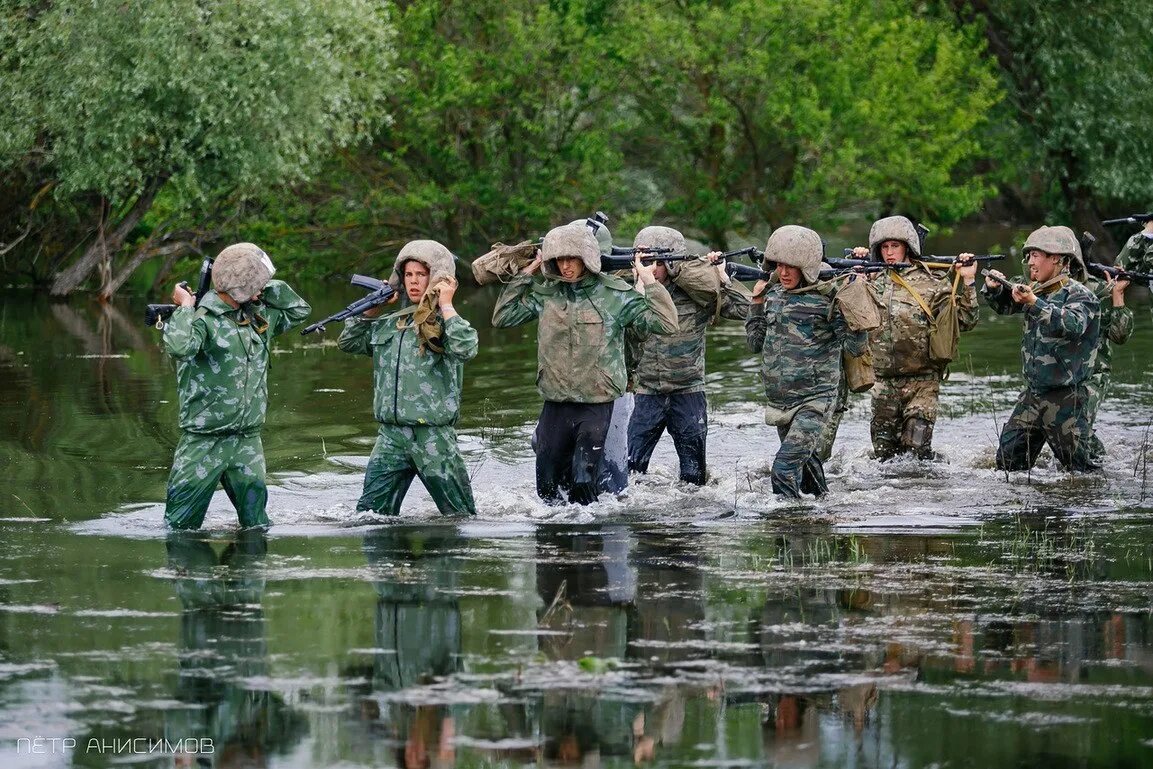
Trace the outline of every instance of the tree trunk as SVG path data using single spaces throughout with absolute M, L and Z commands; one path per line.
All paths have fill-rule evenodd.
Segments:
M 149 259 L 159 256 L 168 256 L 174 260 L 182 252 L 193 248 L 192 244 L 183 241 L 173 242 L 159 247 L 154 240 L 150 239 L 137 248 L 125 267 L 114 277 L 109 273 L 99 292 L 99 298 L 102 303 L 108 302 L 115 293 L 141 264 Z
M 98 265 L 107 258 L 105 254 L 114 254 L 120 249 L 128 235 L 150 208 L 157 194 L 166 181 L 166 177 L 158 177 L 149 181 L 136 201 L 111 233 L 105 233 L 102 227 L 95 241 L 91 243 L 79 260 L 56 275 L 50 289 L 50 294 L 55 297 L 65 297 L 81 285 Z

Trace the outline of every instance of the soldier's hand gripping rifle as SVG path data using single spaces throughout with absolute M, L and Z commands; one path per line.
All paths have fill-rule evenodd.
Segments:
M 1143 225 L 1153 220 L 1153 213 L 1146 213 L 1142 214 L 1135 214 L 1120 218 L 1101 221 L 1103 225 L 1130 224 L 1139 224 Z
M 824 261 L 829 266 L 840 270 L 857 269 L 861 269 L 867 272 L 878 272 L 886 270 L 891 270 L 898 271 L 912 268 L 914 265 L 909 262 L 903 262 L 891 264 L 869 260 L 855 259 L 829 258 Z
M 826 280 L 866 273 L 874 273 L 903 268 L 910 265 L 888 265 L 872 262 L 866 264 L 819 271 L 818 276 L 820 280 Z M 732 262 L 726 262 L 725 269 L 728 275 L 734 279 L 746 282 L 753 282 L 761 280 L 769 280 L 774 273 L 764 271 L 758 268 Z M 832 261 L 845 261 L 843 260 L 828 260 Z
M 1096 263 L 1087 263 L 1087 269 L 1089 273 L 1107 280 L 1115 280 L 1128 281 L 1133 284 L 1149 287 L 1153 281 L 1153 274 L 1130 272 L 1117 267 Z
M 1030 288 L 1024 284 L 1016 284 L 1004 277 L 989 270 L 982 270 L 981 274 L 983 277 L 996 283 L 1011 293 L 1019 288 L 1023 290 Z
M 344 309 L 305 328 L 301 332 L 302 336 L 318 331 L 323 331 L 327 324 L 341 321 L 360 315 L 366 311 L 387 303 L 396 296 L 396 291 L 389 283 L 372 277 L 360 275 L 352 275 L 351 284 L 372 292 L 352 303 Z
M 146 325 L 161 329 L 179 305 L 173 304 L 147 304 L 144 319 Z M 211 274 L 215 257 L 205 256 L 201 265 L 198 286 L 194 295 L 195 299 L 194 307 L 198 306 L 211 287 Z M 189 290 L 189 284 L 185 281 L 178 285 L 186 290 Z
M 611 271 L 629 269 L 633 266 L 633 256 L 639 252 L 641 263 L 691 261 L 702 260 L 708 255 L 686 254 L 674 254 L 672 248 L 651 247 L 631 248 L 614 247 L 612 256 L 602 256 L 601 264 L 602 270 Z M 747 255 L 754 256 L 758 261 L 764 254 L 753 246 L 719 254 L 718 260 L 726 260 Z

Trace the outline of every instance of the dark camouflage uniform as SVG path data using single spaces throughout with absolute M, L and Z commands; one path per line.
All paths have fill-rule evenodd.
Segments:
M 309 305 L 282 281 L 272 280 L 263 289 L 260 300 L 248 306 L 260 317 L 255 320 L 224 302 L 215 291 L 210 291 L 196 308 L 177 308 L 163 330 L 163 346 L 176 359 L 181 433 L 168 483 L 165 521 L 175 529 L 195 529 L 201 526 L 213 493 L 220 482 L 236 508 L 240 524 L 245 527 L 268 525 L 264 456 L 260 436 L 267 408 L 267 378 L 270 339 L 300 323 L 312 311 Z M 262 320 L 268 322 L 263 334 L 256 329 Z
M 1112 292 L 1107 282 L 1090 275 L 1083 283 L 1100 300 L 1101 314 L 1100 326 L 1101 330 L 1095 368 L 1087 383 L 1089 398 L 1087 409 L 1087 416 L 1091 429 L 1094 424 L 1099 409 L 1108 392 L 1111 380 L 1111 372 L 1112 344 L 1125 344 L 1129 339 L 1133 331 L 1133 312 L 1127 307 L 1114 307 L 1112 301 Z M 1091 437 L 1091 452 L 1094 457 L 1102 457 L 1106 450 L 1094 430 Z
M 874 452 L 879 459 L 886 459 L 912 450 L 920 459 L 933 457 L 931 441 L 938 410 L 939 385 L 944 368 L 929 357 L 931 320 L 908 289 L 901 285 L 892 272 L 885 272 L 873 282 L 881 303 L 882 325 L 870 333 L 870 343 L 877 382 L 872 391 L 873 412 L 870 429 Z M 920 265 L 900 272 L 900 278 L 919 295 L 935 316 L 945 306 L 953 289 L 953 274 L 942 276 Z M 979 314 L 975 286 L 966 286 L 962 279 L 957 288 L 958 325 L 963 332 L 976 326 Z
M 1153 271 L 1153 237 L 1147 237 L 1144 232 L 1138 232 L 1129 238 L 1118 255 L 1115 263 L 1118 267 L 1133 272 L 1148 273 Z
M 1025 314 L 1025 331 L 1022 341 L 1023 372 L 1026 385 L 1001 433 L 996 462 L 998 470 L 1025 470 L 1032 467 L 1046 441 L 1061 465 L 1070 470 L 1085 471 L 1100 469 L 1091 455 L 1088 382 L 1094 371 L 1100 337 L 1100 302 L 1093 292 L 1065 275 L 1062 280 L 1044 289 L 1035 286 L 1037 302 L 1029 307 L 1014 302 L 1008 289 L 998 286 L 996 290 L 982 289 L 990 306 L 1000 314 Z
M 707 402 L 704 394 L 705 374 L 705 335 L 708 325 L 717 317 L 745 321 L 750 304 L 748 295 L 736 284 L 722 286 L 719 296 L 706 297 L 690 294 L 673 280 L 666 286 L 677 312 L 679 330 L 671 334 L 628 334 L 629 362 L 636 361 L 630 375 L 636 397 L 628 438 L 630 471 L 647 472 L 649 462 L 662 433 L 667 429 L 673 439 L 680 463 L 680 480 L 701 485 L 706 481 Z M 703 268 L 712 271 L 711 264 Z
M 842 373 L 842 349 L 861 356 L 867 348 L 868 336 L 864 331 L 852 332 L 834 301 L 834 288 L 828 284 L 788 291 L 776 283 L 766 290 L 764 304 L 752 305 L 746 325 L 747 340 L 751 351 L 762 354 L 761 376 L 767 400 L 766 421 L 777 426 L 781 444 L 770 472 L 775 493 L 795 498 L 804 493 L 822 494 L 827 491 L 822 464 L 816 453 L 836 404 Z
M 377 439 L 369 459 L 362 495 L 357 504 L 357 510 L 372 510 L 383 515 L 397 515 L 412 479 L 418 475 L 443 515 L 474 515 L 475 507 L 468 471 L 457 447 L 457 437 L 454 427 L 459 415 L 464 363 L 478 354 L 478 335 L 468 321 L 458 315 L 443 320 L 442 354 L 421 344 L 409 309 L 374 320 L 355 318 L 348 320 L 337 344 L 345 352 L 373 356 L 375 417 L 380 424 Z

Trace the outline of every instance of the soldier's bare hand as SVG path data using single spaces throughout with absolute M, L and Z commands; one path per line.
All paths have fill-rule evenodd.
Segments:
M 538 272 L 542 263 L 542 258 L 539 253 L 536 256 L 533 261 L 521 270 L 521 274 L 532 275 Z
M 754 287 L 751 300 L 752 304 L 763 304 L 765 300 L 764 298 L 764 294 L 770 282 L 762 279 L 757 281 Z
M 723 264 L 723 252 L 715 251 L 710 251 L 706 256 L 709 262 L 715 265 L 719 263 Z
M 172 296 L 174 304 L 184 307 L 195 307 L 195 296 L 186 289 L 183 284 L 179 284 L 174 287 Z
M 1013 300 L 1018 303 L 1028 305 L 1033 305 L 1036 301 L 1036 297 L 1032 290 L 1028 285 L 1022 284 L 1015 284 L 1013 287 L 1012 296 Z
M 378 305 L 363 312 L 362 316 L 366 318 L 374 318 L 378 317 L 383 313 L 385 308 L 384 305 Z M 393 301 L 396 297 L 394 296 L 389 302 Z
M 1120 279 L 1109 281 L 1114 307 L 1124 307 L 1124 295 L 1125 291 L 1130 284 L 1130 280 Z
M 985 277 L 985 286 L 990 290 L 999 288 L 1001 284 L 989 277 Z M 988 271 L 990 275 L 995 276 L 1002 279 L 1006 279 L 1005 275 L 998 270 L 993 269 Z
M 634 270 L 640 282 L 645 285 L 651 285 L 657 282 L 654 272 L 655 264 L 644 265 L 641 261 L 640 252 L 634 252 Z
M 452 301 L 459 284 L 455 278 L 451 277 L 446 277 L 440 284 L 438 299 L 438 304 L 441 309 L 452 306 Z
M 857 246 L 852 249 L 852 253 L 855 258 L 859 259 L 863 259 L 868 257 L 870 253 L 869 248 L 861 246 Z
M 959 255 L 954 263 L 952 268 L 959 273 L 966 285 L 971 285 L 975 282 L 978 265 L 975 259 L 975 255 L 971 253 L 965 252 Z

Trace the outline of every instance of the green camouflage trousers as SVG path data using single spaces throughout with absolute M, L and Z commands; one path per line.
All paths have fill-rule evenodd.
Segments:
M 834 407 L 826 423 L 825 429 L 818 444 L 816 452 L 818 457 L 823 463 L 830 459 L 838 430 L 844 415 L 848 409 L 849 390 L 846 377 L 842 374 Z
M 872 415 L 870 431 L 875 457 L 883 461 L 903 453 L 913 452 L 918 459 L 932 459 L 932 445 L 933 428 L 937 419 L 940 382 L 936 374 L 924 376 L 878 378 L 872 390 Z
M 267 500 L 264 455 L 260 436 L 224 435 L 204 435 L 184 432 L 177 446 L 167 488 L 165 520 L 174 529 L 196 529 L 201 526 L 217 484 L 221 484 L 236 509 L 241 527 L 266 526 L 270 523 L 265 512 Z
M 371 510 L 383 515 L 398 515 L 403 500 L 414 477 L 419 476 L 441 513 L 456 516 L 475 515 L 475 506 L 469 475 L 458 449 L 455 429 L 450 426 L 402 426 L 382 424 L 368 462 L 362 495 L 357 504 L 357 511 Z
M 1013 411 L 1002 431 L 996 457 L 997 470 L 1021 471 L 1032 468 L 1044 444 L 1048 443 L 1059 463 L 1067 470 L 1086 472 L 1100 469 L 1100 465 L 1090 454 L 1092 430 L 1088 417 L 1089 397 L 1088 387 L 1084 383 L 1074 386 L 1057 388 L 1040 394 L 1027 390 L 1020 395 Z
M 788 424 L 777 428 L 781 444 L 772 464 L 771 473 L 772 488 L 776 494 L 799 499 L 802 493 L 809 493 L 819 497 L 828 491 L 822 463 L 817 451 L 826 432 L 833 404 L 817 404 L 802 407 Z
M 1088 402 L 1086 408 L 1086 416 L 1091 430 L 1090 439 L 1090 455 L 1098 460 L 1106 454 L 1105 447 L 1096 434 L 1094 427 L 1097 414 L 1102 403 L 1108 392 L 1111 380 L 1111 373 L 1107 371 L 1094 373 L 1086 383 L 1088 394 Z

